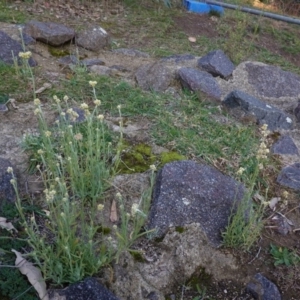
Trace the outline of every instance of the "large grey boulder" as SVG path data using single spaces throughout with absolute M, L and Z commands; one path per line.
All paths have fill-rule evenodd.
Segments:
M 110 37 L 106 30 L 99 26 L 94 26 L 86 29 L 78 33 L 78 34 L 76 38 L 76 44 L 79 46 L 92 51 L 96 52 L 100 50 L 109 46 L 110 44 Z
M 234 70 L 235 66 L 222 50 L 216 50 L 209 52 L 209 53 L 198 60 L 198 67 L 206 71 L 214 76 L 219 76 L 223 78 L 226 78 L 230 76 Z
M 253 86 L 259 95 L 266 97 L 273 97 L 277 98 L 284 97 L 297 97 L 300 93 L 300 76 L 288 71 L 284 71 L 280 68 L 275 66 L 247 62 L 245 65 L 245 69 L 248 74 L 248 79 L 249 83 Z
M 277 178 L 277 182 L 282 185 L 293 189 L 299 191 L 300 191 L 300 163 L 294 163 L 294 164 L 284 167 L 279 174 Z
M 127 252 L 123 252 L 120 257 L 118 263 L 113 265 L 114 275 L 115 279 L 111 286 L 111 290 L 121 299 L 130 299 L 149 300 L 153 299 L 158 300 L 165 300 L 163 291 L 159 291 L 152 283 L 148 283 L 139 270 L 140 267 L 142 270 L 145 264 L 136 262 L 131 254 Z M 168 279 L 167 277 L 165 281 L 167 281 Z
M 73 39 L 75 35 L 75 31 L 72 29 L 61 24 L 50 22 L 41 22 L 33 20 L 27 23 L 26 23 L 24 28 L 24 32 L 32 37 L 37 40 L 50 45 L 55 46 L 59 46 Z
M 136 264 L 140 273 L 147 283 L 166 294 L 173 292 L 178 286 L 178 282 L 184 283 L 188 281 L 198 269 L 203 268 L 207 274 L 211 275 L 214 281 L 228 280 L 245 281 L 245 276 L 243 272 L 239 272 L 241 278 L 236 278 L 236 272 L 241 271 L 235 258 L 229 253 L 225 253 L 211 245 L 210 240 L 205 233 L 201 225 L 197 223 L 192 223 L 179 230 L 174 227 L 168 231 L 162 242 L 157 245 L 156 253 L 159 254 L 155 257 L 151 257 L 151 252 L 146 250 L 146 256 L 151 258 L 152 262 Z
M 217 247 L 222 243 L 221 233 L 228 224 L 228 220 L 234 208 L 234 204 L 242 199 L 244 194 L 244 186 L 228 176 L 223 175 L 221 172 L 214 168 L 204 164 L 198 164 L 192 161 L 180 161 L 167 164 L 158 172 L 155 186 L 153 194 L 153 201 L 149 215 L 147 229 L 156 229 L 156 236 L 161 237 L 165 235 L 170 227 L 183 227 L 188 224 L 193 223 L 199 223 L 213 246 Z
M 138 86 L 144 90 L 152 90 L 158 92 L 162 92 L 166 91 L 171 84 L 175 81 L 175 74 L 173 70 L 162 64 L 158 62 L 153 64 L 147 64 L 139 67 L 135 74 L 135 78 Z
M 163 300 L 167 299 L 163 296 L 171 293 L 177 289 L 179 284 L 184 284 L 200 269 L 205 269 L 205 273 L 211 276 L 213 281 L 233 280 L 242 283 L 248 281 L 247 274 L 238 267 L 238 262 L 233 255 L 215 248 L 210 242 L 201 225 L 197 223 L 192 223 L 179 230 L 174 227 L 170 229 L 164 237 L 162 241 L 150 243 L 144 240 L 141 244 L 145 246 L 141 249 L 145 261 L 134 261 L 134 257 L 127 252 L 122 254 L 119 260 L 119 263 L 114 265 L 115 280 L 111 286 L 112 291 L 121 299 L 133 299 L 148 300 L 150 299 Z M 239 272 L 239 278 L 235 275 Z
M 180 69 L 179 69 L 177 74 L 183 88 L 186 88 L 190 90 L 195 92 L 200 91 L 214 98 L 219 99 L 220 99 L 221 95 L 221 91 L 217 82 L 211 74 L 192 68 L 184 67 Z
M 256 98 L 285 112 L 290 114 L 290 116 L 294 121 L 297 117 L 293 113 L 298 101 L 298 96 L 300 93 L 300 76 L 290 72 L 284 71 L 278 67 L 265 64 L 260 62 L 250 61 L 246 61 L 238 65 L 233 72 L 232 76 L 229 80 L 225 80 L 219 77 L 216 78 L 222 91 L 222 98 L 226 97 L 231 92 L 235 90 L 240 90 Z
M 21 64 L 21 60 L 18 56 L 20 52 L 24 52 L 24 51 L 21 44 L 2 31 L 0 31 L 0 61 L 10 65 L 14 64 L 14 58 L 17 60 L 18 64 Z M 29 58 L 28 62 L 31 67 L 33 67 L 37 65 L 36 61 L 31 57 L 32 58 Z
M 223 101 L 223 104 L 227 107 L 231 109 L 239 109 L 243 111 L 248 115 L 253 115 L 256 119 L 258 124 L 267 124 L 269 130 L 282 129 L 290 129 L 292 126 L 292 119 L 287 116 L 284 112 L 273 106 L 269 105 L 250 95 L 238 90 L 236 90 L 229 93 Z

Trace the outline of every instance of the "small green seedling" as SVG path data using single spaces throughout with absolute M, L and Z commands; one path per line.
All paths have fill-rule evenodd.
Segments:
M 300 257 L 294 252 L 285 247 L 279 247 L 275 245 L 271 244 L 271 248 L 270 252 L 274 259 L 275 260 L 274 265 L 277 266 L 283 264 L 287 266 L 295 265 L 296 264 L 300 262 Z
M 204 298 L 206 294 L 206 287 L 205 287 L 201 289 L 198 283 L 196 286 L 197 292 L 200 294 L 192 299 L 195 300 L 200 300 L 204 299 Z

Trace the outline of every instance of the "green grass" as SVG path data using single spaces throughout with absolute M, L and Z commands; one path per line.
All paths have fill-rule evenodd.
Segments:
M 21 77 L 16 74 L 14 66 L 8 65 L 0 62 L 0 83 L 1 81 L 0 89 L 0 93 L 3 94 L 16 94 L 24 92 L 26 86 L 26 82 L 23 81 Z
M 23 12 L 15 9 L 11 7 L 9 1 L 2 1 L 4 0 L 0 1 L 0 22 L 15 23 L 23 23 L 28 20 L 29 20 L 29 16 L 27 15 Z
M 204 96 L 187 93 L 182 94 L 183 98 L 179 100 L 171 98 L 169 95 L 142 91 L 138 88 L 135 88 L 124 82 L 120 82 L 110 78 L 94 76 L 82 73 L 75 75 L 70 81 L 65 81 L 61 92 L 57 91 L 51 91 L 50 96 L 54 93 L 66 94 L 75 99 L 88 99 L 88 95 L 92 96 L 86 85 L 87 80 L 97 80 L 98 83 L 96 87 L 97 93 L 102 102 L 101 109 L 104 111 L 108 111 L 113 115 L 117 116 L 118 112 L 117 107 L 118 103 L 122 105 L 122 113 L 124 117 L 133 117 L 140 116 L 147 117 L 153 121 L 153 125 L 151 131 L 152 140 L 156 143 L 163 146 L 169 145 L 170 150 L 173 149 L 188 157 L 192 157 L 199 160 L 204 159 L 211 163 L 224 160 L 224 170 L 229 174 L 233 174 L 239 166 L 247 166 L 251 169 L 252 160 L 250 158 L 257 147 L 259 143 L 259 139 L 256 135 L 254 127 L 238 125 L 233 121 L 229 124 L 223 124 L 212 118 L 212 115 L 221 117 L 222 115 L 216 105 L 208 102 Z
M 225 170 L 230 173 L 239 165 L 243 165 L 249 161 L 249 157 L 258 144 L 258 140 L 252 127 L 239 126 L 234 124 L 223 124 L 213 119 L 211 115 L 222 116 L 217 108 L 212 105 L 206 105 L 200 102 L 196 95 L 188 95 L 181 103 L 177 103 L 177 107 L 169 111 L 162 109 L 154 129 L 153 134 L 157 143 L 163 145 L 170 143 L 174 144 L 176 149 L 180 151 L 182 154 L 197 157 L 211 162 L 223 159 L 227 161 Z
M 299 28 L 294 28 L 293 26 L 290 27 L 281 29 L 281 30 L 271 27 L 267 28 L 268 31 L 281 46 L 282 44 L 282 49 L 286 52 L 292 54 L 298 54 L 300 51 L 300 39 L 298 34 L 297 33 L 297 29 L 299 30 Z

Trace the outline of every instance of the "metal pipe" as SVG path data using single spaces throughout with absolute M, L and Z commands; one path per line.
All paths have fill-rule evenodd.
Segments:
M 289 17 L 277 14 L 267 12 L 255 9 L 240 6 L 222 2 L 209 0 L 206 0 L 205 3 L 213 5 L 221 6 L 226 8 L 238 10 L 252 14 L 253 14 L 274 19 L 277 20 L 283 21 L 289 23 L 297 24 L 300 25 L 300 19 Z

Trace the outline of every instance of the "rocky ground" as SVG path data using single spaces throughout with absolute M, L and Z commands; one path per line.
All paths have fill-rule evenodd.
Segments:
M 280 291 L 283 299 L 298 299 L 300 285 L 299 266 L 283 266 L 274 267 L 269 246 L 272 242 L 300 253 L 299 234 L 296 229 L 300 227 L 299 192 L 292 191 L 289 206 L 282 212 L 293 225 L 291 232 L 283 236 L 268 223 L 261 238 L 249 252 L 227 249 L 218 250 L 218 261 L 228 267 L 228 276 L 211 278 L 202 268 L 196 268 L 189 282 L 180 281 L 181 274 L 170 273 L 167 277 L 174 276 L 179 285 L 171 290 L 161 288 L 169 295 L 164 299 L 254 299 L 244 290 L 246 282 L 255 274 L 260 273 L 276 284 Z M 12 2 L 12 7 L 30 14 L 35 19 L 58 22 L 77 30 L 88 27 L 89 24 L 99 24 L 108 31 L 116 48 L 125 48 L 147 50 L 154 44 L 152 37 L 144 34 L 142 29 L 137 27 L 127 27 L 127 11 L 122 4 L 104 1 L 97 5 L 93 2 L 85 3 L 71 1 L 66 4 L 61 1 L 47 2 L 39 0 L 30 5 L 22 2 Z M 26 92 L 21 94 L 10 91 L 10 97 L 16 99 L 17 109 L 9 104 L 9 111 L 1 114 L 0 124 L 1 128 L 0 151 L 1 158 L 9 159 L 17 166 L 27 193 L 37 196 L 42 189 L 39 181 L 36 177 L 27 175 L 25 171 L 27 167 L 27 157 L 20 149 L 19 144 L 24 134 L 36 131 L 36 122 L 32 113 L 34 106 Z M 230 80 L 218 79 L 222 101 L 230 91 L 237 88 L 256 97 L 279 109 L 293 121 L 293 129 L 280 128 L 276 131 L 283 135 L 287 133 L 292 137 L 299 150 L 300 143 L 299 124 L 293 112 L 297 104 L 297 94 L 274 97 L 267 95 L 263 96 L 258 89 L 259 83 L 251 83 L 245 70 L 245 65 L 241 64 L 236 68 Z M 159 61 L 160 57 L 151 52 L 147 55 L 128 55 L 105 49 L 95 52 L 70 44 L 60 47 L 82 59 L 90 58 L 102 60 L 107 67 L 120 66 L 108 74 L 135 86 L 136 80 L 134 75 L 139 68 Z M 38 64 L 37 89 L 46 82 L 59 88 L 60 81 L 70 78 L 72 71 L 67 64 L 60 63 L 57 56 L 52 55 L 47 45 L 38 42 L 28 46 Z M 190 37 L 217 39 L 219 35 L 218 18 L 182 12 L 173 18 L 175 26 L 174 32 L 179 31 Z M 160 251 L 167 257 L 174 255 L 173 252 L 164 248 L 180 249 L 180 238 L 185 243 L 189 235 L 202 239 L 202 235 L 191 226 L 185 237 L 176 232 L 171 232 L 159 249 L 143 240 L 134 247 L 143 250 L 152 260 L 156 251 Z M 263 47 L 285 58 L 297 70 L 300 66 L 300 53 L 290 53 L 268 32 L 264 32 L 253 40 L 256 47 Z M 151 268 L 159 269 L 164 261 L 160 258 L 162 254 L 158 252 L 156 259 L 143 270 L 140 264 L 138 271 L 133 268 L 134 262 L 132 257 L 123 256 L 119 267 L 115 266 L 116 278 L 121 277 L 123 273 L 129 271 L 123 266 L 127 265 L 132 266 L 132 277 L 141 280 L 139 276 Z M 128 133 L 136 140 L 147 140 L 148 130 L 152 122 L 141 118 L 133 121 L 133 131 Z M 142 285 L 147 287 L 146 299 L 163 299 L 159 292 L 151 298 L 151 288 L 156 285 L 155 291 L 159 290 L 159 283 L 151 284 L 155 280 L 144 275 Z M 0 30 L 19 41 L 19 31 L 15 24 L 1 22 Z M 125 288 L 110 282 L 112 290 L 122 299 L 126 296 Z M 194 259 L 201 255 L 208 261 L 213 250 L 208 246 L 202 249 L 203 253 L 194 253 Z M 283 158 L 284 165 L 296 163 L 300 160 L 297 155 Z M 50 113 L 47 117 L 50 123 L 54 118 L 48 103 L 44 102 L 44 108 Z M 273 27 L 290 28 L 284 23 L 265 20 L 272 23 Z M 277 214 L 270 210 L 266 218 L 270 220 Z M 196 52 L 198 47 L 206 47 L 197 44 L 194 46 L 191 42 L 190 47 Z M 145 9 L 152 9 L 152 6 L 144 3 Z M 182 261 L 187 264 L 193 264 L 191 260 Z M 231 264 L 238 264 L 238 269 L 234 269 Z M 210 266 L 202 262 L 208 271 Z M 100 72 L 109 72 L 104 67 Z M 275 189 L 281 188 L 274 183 Z M 120 186 L 126 186 L 122 180 Z M 133 283 L 128 279 L 127 285 Z M 200 290 L 195 289 L 198 283 Z M 234 262 L 226 262 L 232 258 Z M 230 122 L 225 118 L 223 122 Z M 242 122 L 239 118 L 235 122 Z M 174 279 L 167 279 L 174 283 Z M 148 26 L 146 20 L 144 26 Z

